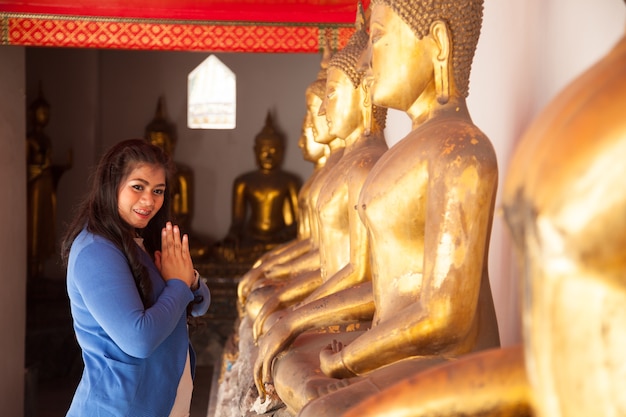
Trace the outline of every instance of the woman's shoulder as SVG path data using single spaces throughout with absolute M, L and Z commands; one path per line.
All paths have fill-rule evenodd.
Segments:
M 93 233 L 84 228 L 76 237 L 72 245 L 70 253 L 70 263 L 79 256 L 85 256 L 97 258 L 108 258 L 115 254 L 123 255 L 113 242 L 99 235 Z

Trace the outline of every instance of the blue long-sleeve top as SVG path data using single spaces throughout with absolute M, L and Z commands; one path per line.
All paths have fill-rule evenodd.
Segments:
M 67 286 L 76 337 L 82 351 L 84 371 L 67 415 L 69 417 L 113 416 L 118 417 L 168 417 L 174 402 L 179 381 L 189 352 L 193 374 L 195 355 L 189 341 L 186 319 L 186 307 L 195 298 L 201 296 L 203 301 L 193 306 L 192 316 L 200 316 L 208 310 L 211 294 L 202 279 L 199 288 L 193 293 L 183 280 L 173 279 L 165 282 L 148 254 L 140 249 L 143 263 L 147 266 L 153 289 L 153 304 L 148 309 L 144 308 L 129 265 L 123 253 L 109 240 L 83 230 L 73 242 L 68 262 Z

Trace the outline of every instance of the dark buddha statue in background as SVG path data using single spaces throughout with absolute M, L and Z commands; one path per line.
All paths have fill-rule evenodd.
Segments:
M 56 227 L 57 185 L 61 175 L 72 166 L 72 158 L 71 151 L 68 157 L 68 162 L 64 165 L 54 165 L 52 159 L 52 143 L 44 130 L 50 119 L 50 105 L 43 96 L 42 89 L 40 84 L 38 96 L 28 108 L 31 125 L 27 136 L 26 147 L 27 169 L 27 197 L 28 215 L 27 219 L 28 265 L 28 279 L 43 275 L 44 262 L 56 253 Z
M 268 113 L 263 130 L 255 137 L 254 150 L 258 169 L 239 176 L 234 180 L 232 198 L 232 220 L 227 236 L 215 245 L 215 255 L 220 262 L 243 264 L 249 267 L 264 253 L 280 244 L 295 239 L 297 231 L 298 193 L 303 181 L 296 175 L 281 169 L 284 155 L 284 139 L 274 127 L 272 115 Z
M 188 234 L 190 239 L 190 247 L 192 258 L 196 261 L 207 256 L 209 252 L 209 246 L 198 238 L 195 233 L 191 233 L 191 224 L 193 215 L 194 201 L 194 176 L 191 168 L 183 164 L 176 162 L 175 165 L 176 169 L 172 189 L 171 217 L 175 219 L 183 232 Z M 163 149 L 173 160 L 177 141 L 176 126 L 167 120 L 166 113 L 165 99 L 161 96 L 158 100 L 155 115 L 152 121 L 146 126 L 145 131 L 144 138 L 153 144 Z

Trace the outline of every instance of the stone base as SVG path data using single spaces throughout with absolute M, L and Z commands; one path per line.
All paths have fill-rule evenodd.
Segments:
M 234 329 L 235 335 L 229 339 L 229 343 L 225 345 L 221 360 L 220 370 L 220 375 L 217 385 L 217 391 L 211 394 L 209 417 L 291 417 L 281 400 L 275 395 L 268 395 L 265 402 L 260 401 L 254 381 L 253 374 L 253 367 L 258 351 L 252 340 L 252 323 L 249 319 L 245 318 L 240 321 L 239 327 Z

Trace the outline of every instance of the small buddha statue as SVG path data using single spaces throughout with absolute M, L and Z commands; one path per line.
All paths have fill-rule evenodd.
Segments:
M 284 140 L 274 127 L 272 115 L 268 112 L 263 129 L 255 138 L 254 149 L 258 170 L 245 173 L 236 178 L 233 185 L 232 204 L 232 220 L 227 236 L 216 245 L 217 256 L 220 260 L 232 263 L 252 263 L 262 254 L 276 246 L 295 238 L 297 231 L 298 192 L 301 186 L 301 179 L 296 175 L 281 169 L 284 153 Z
M 509 166 L 503 190 L 503 212 L 519 257 L 523 280 L 523 345 L 485 351 L 413 375 L 371 397 L 349 410 L 343 417 L 381 417 L 391 415 L 406 415 L 403 410 L 410 410 L 411 417 L 446 416 L 519 416 L 556 417 L 623 416 L 626 410 L 624 351 L 626 344 L 626 292 L 624 247 L 626 232 L 626 188 L 624 184 L 626 169 L 622 159 L 626 151 L 626 121 L 622 116 L 626 103 L 626 35 L 602 59 L 572 82 L 553 99 L 533 122 L 520 141 Z
M 489 139 L 473 124 L 466 105 L 470 69 L 482 22 L 482 1 L 478 0 L 375 0 L 371 2 L 369 68 L 372 104 L 406 111 L 412 120 L 412 131 L 380 157 L 370 172 L 361 190 L 356 208 L 368 234 L 371 282 L 312 301 L 309 310 L 325 318 L 334 317 L 335 324 L 345 326 L 371 320 L 371 326 L 365 331 L 315 333 L 295 322 L 289 324 L 287 335 L 299 334 L 285 353 L 277 356 L 273 363 L 259 355 L 263 363 L 256 375 L 257 387 L 262 395 L 270 381 L 292 413 L 303 415 L 336 415 L 403 377 L 461 355 L 499 346 L 499 338 L 487 267 L 488 249 L 498 176 L 496 156 Z M 266 333 L 266 338 L 282 327 L 280 318 Z M 315 317 L 304 321 L 308 327 Z
M 50 105 L 44 97 L 40 83 L 38 96 L 29 107 L 31 127 L 26 141 L 27 179 L 28 190 L 27 194 L 28 212 L 27 218 L 28 240 L 28 271 L 29 279 L 43 275 L 44 262 L 56 253 L 56 230 L 57 184 L 63 173 L 72 166 L 72 156 L 70 151 L 67 164 L 63 165 L 54 164 L 52 160 L 52 142 L 44 130 L 49 122 L 50 114 Z
M 176 168 L 171 193 L 172 198 L 171 211 L 171 217 L 176 220 L 183 232 L 189 234 L 190 244 L 190 251 L 194 260 L 198 260 L 207 256 L 209 252 L 209 246 L 193 233 L 191 227 L 194 205 L 194 177 L 192 169 L 183 163 L 175 162 Z M 149 124 L 145 127 L 144 138 L 151 143 L 161 148 L 173 159 L 178 138 L 175 126 L 167 120 L 165 103 L 165 99 L 161 96 L 158 100 L 154 117 Z

